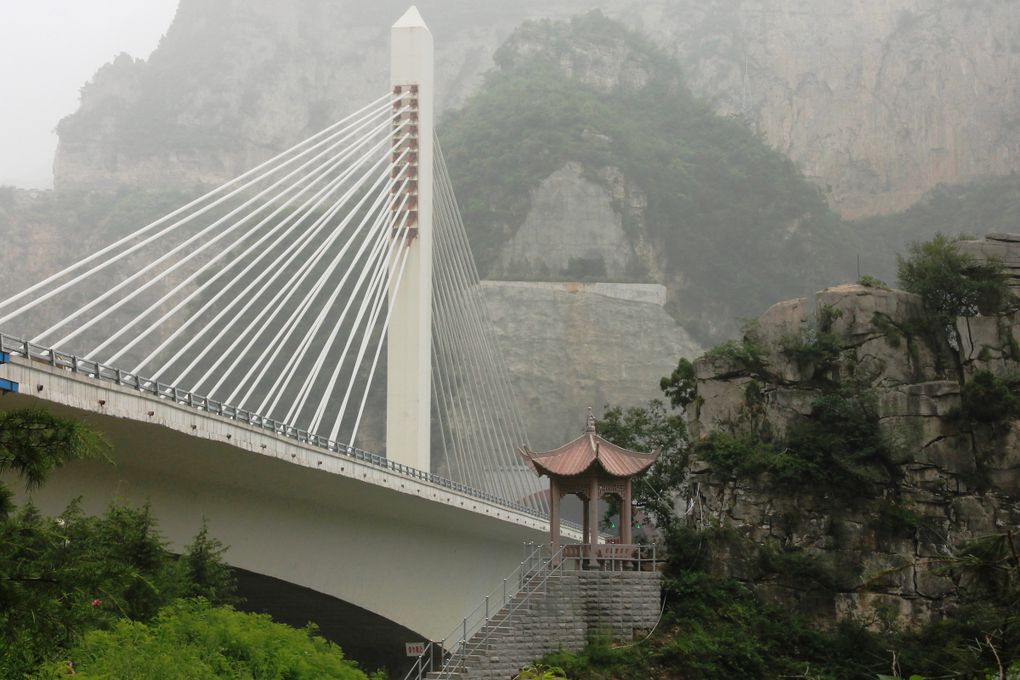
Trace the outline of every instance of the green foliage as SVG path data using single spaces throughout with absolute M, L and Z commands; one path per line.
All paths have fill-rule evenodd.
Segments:
M 83 459 L 108 458 L 110 447 L 104 438 L 95 430 L 78 421 L 59 417 L 39 409 L 25 409 L 10 411 L 0 411 L 0 474 L 11 472 L 22 478 L 28 487 L 35 487 L 42 483 L 54 469 L 72 460 Z M 0 483 L 0 518 L 4 518 L 11 509 L 7 490 Z
M 1005 378 L 997 376 L 989 371 L 981 370 L 969 377 L 962 388 L 962 411 L 964 416 L 973 421 L 981 423 L 996 423 L 1020 417 L 1020 377 Z
M 697 399 L 697 381 L 693 363 L 685 358 L 681 358 L 670 376 L 660 378 L 660 388 L 674 409 L 685 409 Z
M 68 673 L 66 662 L 72 661 L 77 677 L 87 679 L 150 680 L 204 680 L 250 678 L 270 680 L 369 680 L 353 662 L 345 660 L 339 648 L 317 636 L 312 628 L 301 630 L 274 623 L 268 616 L 240 613 L 226 607 L 213 607 L 206 600 L 178 601 L 164 609 L 149 623 L 126 620 L 117 621 L 109 630 L 92 630 L 62 658 L 34 676 L 38 680 L 64 678 Z
M 683 416 L 669 412 L 660 400 L 652 400 L 647 406 L 624 409 L 617 407 L 607 407 L 604 417 L 597 424 L 599 434 L 613 443 L 626 448 L 642 451 L 660 450 L 660 456 L 650 470 L 633 484 L 633 501 L 648 514 L 659 527 L 668 527 L 675 519 L 672 501 L 684 480 L 687 461 L 687 431 Z M 614 512 L 615 508 L 611 506 L 609 512 Z
M 1020 658 L 1020 631 L 1017 626 L 1020 603 L 1016 598 L 1016 546 L 1002 536 L 991 537 L 960 554 L 956 570 L 974 566 L 986 571 L 985 579 L 970 578 L 974 593 L 953 616 L 926 624 L 913 631 L 889 630 L 874 633 L 858 623 L 845 621 L 827 631 L 757 597 L 753 586 L 716 575 L 713 552 L 720 551 L 723 559 L 731 559 L 741 550 L 733 535 L 715 528 L 702 532 L 677 527 L 667 535 L 669 555 L 663 590 L 668 604 L 662 621 L 647 643 L 615 646 L 605 639 L 594 639 L 578 654 L 563 652 L 548 655 L 544 661 L 558 665 L 574 680 L 614 680 L 752 678 L 771 680 L 794 677 L 821 680 L 873 680 L 895 667 L 906 677 L 955 678 L 966 680 L 998 676 L 998 668 Z M 840 578 L 836 566 L 823 564 L 802 553 L 771 550 L 761 559 L 770 570 L 783 570 L 786 579 L 811 579 L 823 587 L 833 587 L 825 579 Z
M 862 220 L 854 224 L 853 228 L 860 236 L 864 254 L 870 269 L 877 272 L 895 272 L 893 254 L 900 252 L 911 242 L 928 240 L 936 233 L 955 234 L 967 232 L 979 227 L 986 233 L 1003 232 L 1015 232 L 1017 228 L 1017 216 L 1020 212 L 1020 173 L 1005 176 L 984 178 L 956 186 L 941 185 L 932 190 L 913 206 L 901 212 Z
M 523 668 L 513 680 L 568 680 L 564 670 L 557 666 L 550 666 L 538 663 L 529 665 Z
M 815 481 L 822 481 L 832 488 L 857 493 L 875 483 L 884 484 L 893 480 L 892 452 L 889 444 L 880 432 L 877 399 L 874 393 L 851 385 L 821 396 L 813 402 L 810 417 L 793 422 L 787 434 L 787 446 L 800 458 L 808 463 L 807 469 L 818 472 Z
M 883 281 L 875 277 L 868 275 L 864 275 L 858 280 L 858 284 L 868 288 L 871 288 L 885 290 L 889 290 L 888 285 Z
M 200 597 L 213 602 L 231 603 L 235 600 L 236 578 L 222 558 L 227 549 L 219 540 L 209 536 L 207 522 L 204 518 L 200 531 L 186 548 L 179 565 L 185 587 L 184 596 L 192 598 Z
M 793 358 L 801 370 L 811 369 L 811 380 L 827 382 L 834 378 L 833 373 L 838 367 L 838 363 L 843 350 L 843 341 L 838 335 L 814 325 L 809 325 L 799 336 L 788 338 L 783 343 L 783 353 Z
M 767 353 L 765 347 L 754 339 L 751 335 L 746 333 L 741 341 L 728 341 L 711 348 L 704 356 L 709 359 L 723 360 L 736 366 L 745 371 L 756 374 L 765 373 L 765 358 Z
M 852 389 L 840 389 L 820 396 L 813 402 L 810 416 L 793 422 L 783 442 L 768 442 L 755 434 L 717 432 L 697 443 L 695 449 L 696 455 L 710 464 L 717 473 L 739 478 L 757 477 L 767 472 L 772 483 L 781 487 L 856 494 L 876 484 L 888 483 L 892 478 L 891 449 L 879 429 L 876 398 L 871 392 Z
M 955 240 L 940 234 L 930 241 L 910 244 L 908 257 L 897 256 L 897 269 L 900 286 L 905 290 L 917 294 L 921 297 L 930 318 L 929 341 L 936 353 L 947 343 L 959 348 L 964 345 L 956 325 L 956 318 L 984 314 L 996 314 L 1014 304 L 1003 265 L 995 262 L 980 262 L 971 256 L 959 251 Z
M 0 677 L 19 677 L 74 643 L 88 630 L 109 626 L 119 618 L 145 620 L 176 597 L 203 594 L 220 601 L 232 597 L 233 585 L 227 568 L 220 559 L 223 549 L 203 528 L 179 562 L 167 551 L 148 507 L 137 509 L 115 502 L 102 517 L 86 517 L 76 500 L 57 518 L 45 518 L 30 504 L 15 512 L 6 492 L 0 498 L 8 501 L 0 515 Z M 0 472 L 14 472 L 30 486 L 38 486 L 59 466 L 76 459 L 109 458 L 110 446 L 98 432 L 83 423 L 61 418 L 40 410 L 0 411 Z
M 219 559 L 223 549 L 202 530 L 179 560 L 167 551 L 148 506 L 137 509 L 115 502 L 102 517 L 87 517 L 75 501 L 57 518 L 46 518 L 30 505 L 0 522 L 0 677 L 17 677 L 75 643 L 89 630 L 108 627 L 121 618 L 145 621 L 174 599 L 206 593 L 223 602 L 233 599 L 232 585 L 227 568 Z
M 683 84 L 679 65 L 644 39 L 595 12 L 567 23 L 542 22 L 523 25 L 496 56 L 497 69 L 487 75 L 484 87 L 459 110 L 447 114 L 441 126 L 441 136 L 475 256 L 483 273 L 490 271 L 502 245 L 518 231 L 530 208 L 532 193 L 546 177 L 571 162 L 580 163 L 588 177 L 598 180 L 600 168 L 616 167 L 649 197 L 644 221 L 668 280 L 679 272 L 702 294 L 684 299 L 685 314 L 717 314 L 720 304 L 733 315 L 751 315 L 779 295 L 822 283 L 833 270 L 825 264 L 839 250 L 826 245 L 834 242 L 839 222 L 816 187 L 806 180 L 789 160 L 763 142 L 741 120 L 716 115 L 708 104 L 695 98 Z M 589 85 L 565 72 L 564 65 L 576 63 L 573 73 L 585 71 L 587 51 L 603 49 L 610 44 L 649 73 L 648 82 L 638 86 L 625 81 L 609 91 Z M 628 230 L 627 210 L 620 206 Z

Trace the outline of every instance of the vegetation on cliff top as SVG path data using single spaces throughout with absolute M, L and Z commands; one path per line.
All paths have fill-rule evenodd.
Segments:
M 670 555 L 664 582 L 665 611 L 656 632 L 646 641 L 620 645 L 596 639 L 578 654 L 558 652 L 543 660 L 561 667 L 572 680 L 621 680 L 659 678 L 776 678 L 841 679 L 910 678 L 1012 679 L 1020 676 L 1020 537 L 1010 529 L 957 544 L 925 567 L 956 585 L 953 596 L 941 616 L 908 627 L 899 623 L 895 606 L 876 605 L 870 615 L 841 620 L 826 628 L 805 617 L 813 601 L 832 603 L 834 594 L 860 590 L 864 573 L 851 553 L 804 548 L 806 536 L 782 538 L 782 532 L 759 544 L 718 518 L 698 521 L 674 515 L 660 527 Z M 950 541 L 907 506 L 898 504 L 898 451 L 879 426 L 877 397 L 862 377 L 838 371 L 830 380 L 812 382 L 818 394 L 809 414 L 795 418 L 781 438 L 744 420 L 734 421 L 732 432 L 718 432 L 685 446 L 686 428 L 679 421 L 672 438 L 684 457 L 661 463 L 665 469 L 652 472 L 674 492 L 687 482 L 688 454 L 730 482 L 763 484 L 770 501 L 800 499 L 785 508 L 827 506 L 832 517 L 874 500 L 878 509 L 870 527 L 877 540 Z M 979 264 L 957 252 L 952 240 L 940 237 L 914 247 L 901 261 L 902 281 L 922 297 L 930 320 L 947 346 L 953 339 L 945 323 L 954 314 L 1000 313 L 1013 307 L 1000 264 Z M 960 417 L 978 427 L 1020 418 L 1020 381 L 985 370 L 972 373 L 964 384 Z M 657 401 L 645 413 L 633 408 L 622 421 L 619 408 L 600 433 L 624 445 L 668 439 Z M 768 382 L 770 348 L 751 340 L 726 344 L 708 354 L 742 374 Z M 683 361 L 659 385 L 675 410 L 699 406 L 697 373 L 692 362 Z M 840 361 L 840 343 L 832 325 L 838 317 L 832 309 L 818 320 L 825 338 L 812 340 Z M 827 531 L 834 545 L 844 540 L 836 521 Z M 748 407 L 754 407 L 762 392 L 748 389 Z M 790 519 L 778 514 L 769 520 L 781 524 Z
M 692 318 L 728 310 L 728 316 L 748 315 L 774 296 L 795 292 L 819 282 L 839 223 L 820 193 L 784 155 L 771 149 L 740 120 L 717 115 L 682 84 L 679 65 L 642 38 L 596 12 L 569 22 L 539 22 L 524 25 L 495 56 L 498 68 L 487 75 L 484 87 L 460 110 L 447 114 L 440 131 L 474 252 L 484 274 L 491 266 L 501 247 L 523 223 L 530 207 L 531 192 L 549 175 L 569 162 L 580 162 L 593 182 L 602 168 L 614 166 L 647 195 L 646 229 L 624 222 L 634 241 L 645 238 L 658 253 L 654 267 L 663 271 L 675 298 L 681 286 L 686 291 L 677 316 Z M 592 85 L 594 79 L 618 77 L 612 66 L 598 65 L 605 50 L 622 60 L 617 83 Z M 588 76 L 585 69 L 608 69 Z M 628 81 L 626 73 L 646 74 Z

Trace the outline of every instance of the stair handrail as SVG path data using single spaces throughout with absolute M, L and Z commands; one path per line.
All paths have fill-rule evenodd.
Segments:
M 543 596 L 548 593 L 548 582 L 553 575 L 562 572 L 564 561 L 563 556 L 564 550 L 561 546 L 558 551 L 543 562 L 539 569 L 533 572 L 517 594 L 524 593 L 523 597 L 510 600 L 509 606 L 502 609 L 486 623 L 495 622 L 479 641 L 469 637 L 470 645 L 465 642 L 456 653 L 452 654 L 444 660 L 439 672 L 439 677 L 450 677 L 464 667 L 464 660 L 469 656 L 471 652 L 486 644 L 490 639 L 494 630 L 505 624 L 519 608 L 531 603 L 533 598 L 541 588 Z
M 472 638 L 469 645 L 465 645 L 455 654 L 450 656 L 443 664 L 439 673 L 440 678 L 452 678 L 454 674 L 466 668 L 464 661 L 473 652 L 487 644 L 490 640 L 494 631 L 505 625 L 518 610 L 530 604 L 540 590 L 544 597 L 548 592 L 548 583 L 553 576 L 562 574 L 564 565 L 569 561 L 577 563 L 579 568 L 591 555 L 582 548 L 578 556 L 565 555 L 569 548 L 578 547 L 569 545 L 562 547 L 543 564 L 541 570 L 535 572 L 521 592 L 530 587 L 523 597 L 511 601 L 510 607 L 500 611 L 491 621 L 495 622 L 479 641 Z M 620 547 L 634 548 L 635 552 L 634 557 L 630 559 L 611 560 L 611 562 L 622 561 L 632 562 L 640 567 L 649 561 L 653 570 L 662 559 L 656 553 L 656 544 L 646 545 L 634 544 Z
M 475 609 L 462 618 L 461 622 L 443 640 L 427 642 L 424 650 L 418 657 L 403 680 L 423 680 L 428 673 L 444 669 L 447 661 L 460 654 L 472 636 L 480 630 L 492 617 L 518 594 L 555 556 L 543 560 L 543 556 L 548 550 L 548 544 L 525 543 L 532 546 L 530 553 L 526 547 L 524 557 L 517 567 L 504 578 L 501 584 L 487 594 Z M 493 612 L 491 608 L 493 601 L 499 601 L 498 596 L 502 597 L 502 603 Z M 560 556 L 562 549 L 555 555 Z M 436 668 L 437 659 L 440 667 Z

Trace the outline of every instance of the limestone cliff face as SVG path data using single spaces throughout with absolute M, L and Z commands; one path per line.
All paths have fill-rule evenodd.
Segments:
M 604 405 L 638 406 L 657 396 L 658 378 L 671 372 L 680 357 L 697 355 L 699 348 L 664 310 L 665 289 L 659 285 L 504 282 L 484 281 L 484 294 L 531 439 L 531 445 L 540 451 L 553 448 L 576 436 L 585 405 L 600 411 Z
M 455 106 L 477 87 L 496 47 L 524 20 L 543 17 L 561 18 L 597 8 L 644 32 L 682 59 L 691 88 L 710 99 L 719 112 L 742 116 L 828 191 L 831 203 L 849 218 L 905 208 L 934 185 L 1013 171 L 1020 166 L 1020 59 L 1020 5 L 1010 0 L 712 0 L 623 0 L 490 3 L 424 1 L 419 3 L 437 38 L 440 107 Z M 61 124 L 55 179 L 58 188 L 90 188 L 129 184 L 213 182 L 226 179 L 385 91 L 387 27 L 406 7 L 397 0 L 370 3 L 311 0 L 283 3 L 264 0 L 245 2 L 184 0 L 163 43 L 147 64 L 123 58 L 104 68 L 83 92 L 81 109 Z M 593 85 L 607 85 L 606 78 L 638 82 L 647 72 L 638 64 L 618 61 L 611 44 L 580 69 Z
M 769 309 L 750 330 L 746 342 L 756 343 L 760 353 L 753 365 L 716 352 L 695 362 L 699 398 L 689 414 L 692 435 L 702 442 L 719 433 L 749 433 L 781 442 L 837 385 L 851 386 L 855 393 L 871 395 L 879 430 L 891 453 L 873 488 L 848 500 L 833 488 L 780 488 L 774 470 L 755 475 L 738 475 L 696 453 L 691 462 L 689 486 L 681 504 L 693 526 L 727 528 L 766 550 L 806 557 L 830 568 L 822 586 L 808 578 L 795 583 L 780 577 L 758 585 L 780 600 L 797 603 L 823 622 L 853 615 L 871 623 L 879 616 L 892 616 L 904 622 L 924 622 L 949 608 L 960 581 L 939 566 L 956 547 L 977 537 L 1017 530 L 1020 525 L 1020 422 L 1014 419 L 982 422 L 964 417 L 962 394 L 982 371 L 1006 378 L 1020 370 L 1020 319 L 1016 314 L 958 319 L 965 346 L 934 348 L 917 333 L 924 323 L 920 298 L 901 291 L 845 285 L 818 292 L 813 302 L 803 299 L 782 302 Z M 802 340 L 823 331 L 835 340 L 838 362 L 826 365 Z M 735 553 L 727 563 L 738 577 L 754 580 L 761 576 L 761 562 Z M 964 244 L 974 254 L 992 251 L 1015 259 L 1018 244 L 999 240 Z M 962 367 L 962 382 L 957 365 L 943 360 L 955 351 Z
M 624 179 L 617 169 L 605 168 L 596 182 L 584 176 L 584 167 L 572 162 L 546 178 L 533 194 L 529 213 L 523 225 L 502 249 L 498 261 L 488 274 L 494 278 L 521 278 L 527 280 L 578 278 L 618 281 L 633 278 L 638 268 L 633 238 L 623 228 L 623 217 L 614 196 L 606 186 L 610 177 Z

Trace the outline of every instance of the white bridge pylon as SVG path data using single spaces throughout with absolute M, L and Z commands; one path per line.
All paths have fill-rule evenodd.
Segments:
M 153 394 L 217 416 L 229 417 L 339 453 L 385 445 L 389 461 L 546 513 L 549 505 L 543 488 L 514 453 L 528 438 L 486 307 L 446 164 L 434 136 L 433 37 L 413 6 L 392 28 L 391 87 L 386 94 L 325 129 L 151 223 L 134 230 L 0 302 L 0 346 L 15 346 L 14 353 Z M 382 371 L 386 373 L 385 400 L 381 394 Z
M 413 5 L 391 29 L 391 84 L 394 96 L 406 96 L 407 110 L 393 123 L 396 131 L 406 120 L 409 132 L 406 138 L 394 136 L 392 176 L 399 179 L 408 178 L 408 202 L 412 207 L 406 218 L 408 228 L 404 269 L 405 285 L 391 285 L 389 295 L 392 317 L 387 339 L 387 399 L 386 434 L 387 456 L 393 460 L 423 470 L 431 470 L 431 372 L 433 271 L 434 45 L 432 35 L 417 9 Z M 400 237 L 395 228 L 393 238 Z

